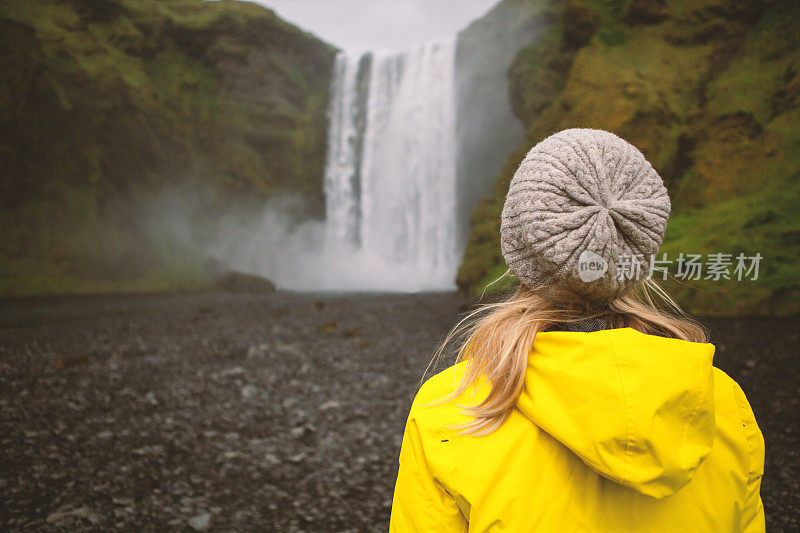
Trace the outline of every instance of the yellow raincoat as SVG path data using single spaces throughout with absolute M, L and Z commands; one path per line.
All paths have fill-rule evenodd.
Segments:
M 764 514 L 759 492 L 764 460 L 764 441 L 743 391 L 731 378 L 711 365 L 715 346 L 643 334 L 629 327 L 588 333 L 551 331 L 538 334 L 527 368 L 525 386 L 516 408 L 498 430 L 486 436 L 461 435 L 445 426 L 470 420 L 456 404 L 477 404 L 489 387 L 485 381 L 447 405 L 423 406 L 453 390 L 464 369 L 464 362 L 449 368 L 428 380 L 416 395 L 405 429 L 391 514 L 390 533 L 423 532 L 679 532 L 764 532 Z

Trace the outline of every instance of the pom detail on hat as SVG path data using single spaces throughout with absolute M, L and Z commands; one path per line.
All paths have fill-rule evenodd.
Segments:
M 662 243 L 671 207 L 667 191 L 660 177 L 638 149 L 623 139 L 606 131 L 590 129 L 568 129 L 552 135 L 532 148 L 513 177 L 502 212 L 501 229 L 501 250 L 507 265 L 525 286 L 534 287 L 562 284 L 594 301 L 606 302 L 625 294 L 650 273 L 650 261 Z

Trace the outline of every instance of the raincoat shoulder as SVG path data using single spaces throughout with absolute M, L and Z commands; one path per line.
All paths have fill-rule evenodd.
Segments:
M 710 364 L 714 346 L 654 338 L 632 331 L 613 330 L 604 332 L 540 334 L 528 368 L 524 390 L 517 405 L 497 430 L 485 436 L 463 435 L 455 426 L 471 420 L 462 407 L 479 403 L 490 389 L 481 381 L 450 402 L 431 404 L 455 390 L 467 365 L 460 362 L 427 380 L 416 394 L 405 425 L 390 521 L 390 532 L 580 531 L 597 533 L 628 532 L 764 532 L 764 511 L 759 494 L 764 462 L 764 440 L 746 396 L 737 382 Z

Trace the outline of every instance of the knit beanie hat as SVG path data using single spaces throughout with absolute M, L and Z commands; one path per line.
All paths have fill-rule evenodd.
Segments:
M 588 129 L 568 129 L 550 136 L 533 147 L 520 165 L 511 182 L 502 213 L 501 228 L 501 250 L 506 263 L 522 284 L 532 288 L 562 285 L 594 302 L 605 303 L 623 295 L 650 274 L 651 261 L 662 243 L 671 207 L 667 191 L 660 177 L 640 151 L 628 142 L 607 131 Z

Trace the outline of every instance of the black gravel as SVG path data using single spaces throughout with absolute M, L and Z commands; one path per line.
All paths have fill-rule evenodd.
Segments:
M 70 530 L 163 529 L 302 531 L 386 531 L 401 437 L 408 406 L 431 353 L 466 304 L 453 294 L 331 296 L 276 293 L 262 297 L 220 294 L 41 298 L 0 300 L 0 529 Z M 739 381 L 750 399 L 767 442 L 767 470 L 762 491 L 770 531 L 798 531 L 798 405 L 800 320 L 748 319 L 710 321 L 717 336 L 717 364 Z

